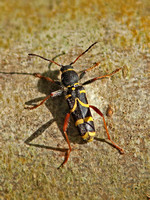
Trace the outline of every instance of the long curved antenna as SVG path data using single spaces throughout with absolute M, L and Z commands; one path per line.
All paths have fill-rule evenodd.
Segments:
M 69 64 L 72 65 L 73 64 L 83 55 L 91 48 L 96 44 L 99 42 L 94 42 L 91 46 L 90 45 L 88 49 L 87 49 L 81 54 L 72 62 Z
M 61 67 L 64 65 L 59 64 L 52 60 L 50 60 L 39 55 L 35 54 L 27 54 L 30 56 L 34 56 L 39 57 L 45 60 L 55 64 Z

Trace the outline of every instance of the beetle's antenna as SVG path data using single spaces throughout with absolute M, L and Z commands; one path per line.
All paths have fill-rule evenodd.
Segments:
M 55 64 L 61 67 L 64 65 L 59 64 L 52 60 L 50 60 L 39 55 L 35 54 L 27 54 L 30 56 L 34 56 L 39 57 L 45 60 Z
M 72 65 L 73 64 L 83 55 L 91 48 L 96 44 L 99 42 L 94 42 L 91 46 L 90 45 L 88 49 L 87 49 L 81 54 L 72 62 L 69 64 Z

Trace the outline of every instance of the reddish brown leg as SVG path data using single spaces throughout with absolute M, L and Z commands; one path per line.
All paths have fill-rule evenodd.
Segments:
M 44 79 L 53 83 L 55 83 L 55 81 L 48 77 L 43 76 L 40 74 L 34 74 L 34 76 L 40 78 Z
M 54 95 L 51 94 L 49 95 L 45 98 L 45 99 L 41 101 L 41 103 L 31 107 L 25 107 L 25 109 L 30 109 L 31 110 L 36 108 L 40 106 L 48 99 L 52 96 Z
M 83 71 L 82 72 L 80 75 L 80 79 L 84 78 L 83 77 L 86 73 L 86 72 L 90 71 L 96 67 L 101 63 L 99 62 L 97 63 L 91 67 Z
M 40 106 L 48 99 L 53 96 L 58 96 L 62 94 L 62 91 L 60 90 L 53 92 L 49 95 L 43 100 L 42 99 L 41 103 L 31 107 L 25 107 L 25 109 L 30 109 L 31 110 L 36 108 Z M 55 81 L 48 77 L 43 76 L 40 74 L 34 74 L 34 76 L 40 78 L 44 79 L 53 83 L 56 83 L 57 84 Z
M 99 65 L 101 63 L 99 62 L 97 63 L 91 67 L 85 70 L 84 72 L 87 72 L 93 69 Z
M 112 73 L 98 77 L 91 79 L 87 81 L 82 84 L 83 85 L 89 84 L 99 79 L 101 79 L 112 76 L 113 75 L 122 69 L 123 68 L 119 68 L 115 70 L 112 72 Z
M 90 105 L 89 107 L 91 108 L 100 115 L 103 119 L 104 124 L 108 139 L 110 140 L 114 147 L 118 149 L 120 152 L 121 153 L 123 154 L 124 152 L 124 150 L 111 140 L 107 127 L 104 116 L 100 110 L 94 106 Z
M 67 128 L 69 123 L 70 113 L 67 113 L 66 117 L 65 118 L 63 129 L 64 134 L 69 147 L 68 151 L 66 153 L 64 162 L 63 162 L 59 168 L 63 166 L 63 165 L 67 163 L 71 150 L 72 150 L 71 147 L 68 136 L 66 130 L 67 132 Z
M 58 90 L 53 92 L 44 99 L 41 101 L 41 103 L 31 107 L 25 107 L 25 109 L 30 109 L 31 110 L 36 108 L 42 105 L 45 101 L 51 97 L 54 97 L 62 95 L 63 91 L 64 90 Z

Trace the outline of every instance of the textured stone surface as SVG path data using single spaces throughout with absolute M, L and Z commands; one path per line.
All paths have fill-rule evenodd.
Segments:
M 79 1 L 39 1 L 6 1 L 0 3 L 0 84 L 1 88 L 0 95 L 1 99 L 0 116 L 1 120 L 0 125 L 0 199 L 35 199 L 42 200 L 59 199 L 119 200 L 147 200 L 146 195 L 150 194 L 150 147 L 149 90 L 150 86 L 148 77 L 149 63 L 149 18 L 148 14 L 150 8 L 149 1 L 119 1 L 101 1 L 91 0 L 91 3 L 83 0 Z M 57 168 L 63 161 L 64 152 L 56 151 L 60 148 L 68 148 L 62 133 L 63 122 L 68 108 L 64 99 L 60 97 L 48 100 L 46 104 L 32 111 L 24 110 L 25 103 L 37 103 L 52 91 L 57 90 L 56 86 L 33 77 L 31 73 L 41 73 L 55 79 L 60 79 L 59 67 L 53 64 L 49 66 L 47 62 L 36 58 L 29 58 L 27 53 L 37 53 L 51 59 L 58 55 L 55 61 L 59 63 L 67 64 L 72 61 L 94 41 L 100 41 L 95 47 L 82 57 L 78 61 L 74 66 L 77 71 L 90 67 L 96 62 L 101 62 L 100 66 L 86 75 L 83 80 L 109 73 L 121 66 L 121 71 L 111 78 L 95 82 L 86 86 L 87 96 L 90 104 L 97 106 L 104 114 L 111 137 L 118 144 L 125 149 L 125 155 L 120 155 L 118 151 L 104 141 L 106 135 L 102 120 L 98 115 L 92 112 L 94 117 L 97 137 L 92 143 L 83 145 L 72 120 L 68 132 L 69 137 L 73 150 L 66 166 L 58 171 Z M 105 116 L 109 104 L 114 112 L 111 117 Z M 30 146 L 24 143 L 27 139 L 32 141 Z M 66 52 L 63 56 L 58 54 Z

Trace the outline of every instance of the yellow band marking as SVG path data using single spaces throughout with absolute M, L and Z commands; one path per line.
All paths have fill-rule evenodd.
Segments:
M 87 139 L 89 135 L 88 136 L 88 132 L 86 132 L 85 135 L 82 136 L 82 137 L 85 141 Z
M 64 73 L 68 71 L 73 71 L 75 70 L 70 68 L 68 69 L 63 71 L 62 73 Z
M 79 98 L 75 98 L 75 102 L 73 107 L 70 111 L 71 113 L 75 111 L 77 106 L 77 101 L 84 107 L 89 107 L 89 104 L 86 104 L 79 100 Z
M 92 136 L 93 138 L 95 136 L 95 132 L 86 132 L 84 136 L 83 134 L 82 138 L 85 140 L 90 136 L 92 137 L 88 140 L 89 142 L 93 140 Z
M 84 123 L 85 122 L 93 121 L 93 119 L 90 115 L 89 117 L 87 117 L 83 119 L 79 119 L 75 122 L 75 126 L 77 126 Z
M 84 123 L 84 120 L 82 119 L 80 119 L 75 122 L 75 126 L 77 126 Z
M 95 136 L 95 132 L 89 132 L 89 134 L 92 138 L 93 137 Z
M 86 91 L 84 90 L 80 90 L 80 93 L 86 93 Z
M 88 142 L 92 142 L 94 138 L 92 137 L 88 140 L 86 141 Z
M 74 112 L 77 106 L 77 99 L 76 97 L 75 102 L 73 107 L 70 111 L 70 113 Z
M 89 107 L 89 104 L 86 104 L 79 100 L 79 98 L 77 98 L 78 102 L 84 107 Z
M 71 94 L 69 94 L 64 97 L 67 99 L 72 96 L 71 95 Z
M 74 86 L 77 85 L 79 85 L 79 83 L 75 83 Z
M 93 121 L 93 119 L 90 115 L 89 117 L 84 118 L 84 122 Z

